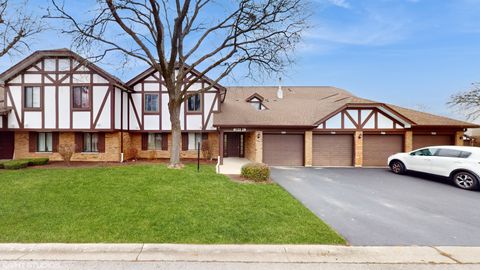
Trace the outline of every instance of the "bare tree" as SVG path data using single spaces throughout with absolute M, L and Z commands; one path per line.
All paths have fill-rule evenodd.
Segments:
M 12 4 L 15 1 L 4 0 L 0 0 L 0 58 L 7 54 L 14 52 L 21 52 L 21 50 L 25 48 L 29 49 L 29 43 L 27 42 L 28 38 L 44 30 L 44 26 L 40 19 L 27 12 L 29 6 L 27 1 L 20 3 Z
M 52 0 L 53 7 L 49 17 L 63 20 L 70 23 L 71 28 L 62 31 L 73 35 L 76 49 L 89 51 L 90 58 L 97 61 L 103 59 L 108 53 L 119 52 L 128 58 L 139 59 L 155 69 L 161 74 L 169 96 L 169 109 L 173 140 L 169 167 L 181 167 L 180 158 L 181 131 L 180 118 L 180 109 L 183 102 L 191 95 L 211 89 L 213 84 L 196 91 L 187 91 L 205 75 L 209 75 L 215 84 L 229 75 L 233 70 L 242 65 L 252 74 L 272 74 L 283 71 L 291 62 L 291 54 L 300 40 L 302 31 L 307 27 L 308 10 L 306 6 L 306 0 L 118 0 L 98 0 L 96 9 L 92 11 L 90 20 L 82 21 L 74 16 L 57 0 Z M 195 69 L 199 76 L 189 77 Z M 103 49 L 93 53 L 98 47 Z
M 446 103 L 452 107 L 456 108 L 470 120 L 477 120 L 480 116 L 480 83 L 473 83 L 470 90 L 452 95 L 448 103 Z

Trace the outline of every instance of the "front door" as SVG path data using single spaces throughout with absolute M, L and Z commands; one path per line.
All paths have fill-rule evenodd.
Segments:
M 225 151 L 224 156 L 227 157 L 244 157 L 243 148 L 244 134 L 242 133 L 225 133 L 225 137 L 224 139 L 226 143 Z
M 0 132 L 0 160 L 3 159 L 11 159 L 13 158 L 14 146 L 14 132 Z

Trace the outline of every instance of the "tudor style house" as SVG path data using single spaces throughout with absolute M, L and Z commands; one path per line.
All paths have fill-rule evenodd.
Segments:
M 185 102 L 181 111 L 182 141 L 182 158 L 195 158 L 199 143 L 206 145 L 214 157 L 220 157 L 220 162 L 229 157 L 243 157 L 255 162 L 263 162 L 270 165 L 301 166 L 385 166 L 386 158 L 391 154 L 430 145 L 462 144 L 464 129 L 478 127 L 473 124 L 403 108 L 397 106 L 359 98 L 344 90 L 331 87 L 223 87 L 204 77 L 189 90 L 195 91 L 211 85 L 211 90 L 190 96 Z M 75 152 L 72 161 L 121 161 L 133 158 L 168 158 L 171 147 L 170 124 L 168 108 L 168 95 L 159 73 L 152 69 L 148 69 L 126 83 L 67 49 L 55 50 L 37 51 L 1 74 L 4 90 L 0 103 L 0 159 L 16 159 L 30 157 L 48 157 L 52 160 L 62 160 L 58 153 L 60 144 L 74 146 Z M 188 78 L 198 77 L 198 73 L 194 71 Z

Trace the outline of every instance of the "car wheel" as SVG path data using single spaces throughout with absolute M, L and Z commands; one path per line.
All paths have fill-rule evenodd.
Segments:
M 471 173 L 467 172 L 458 172 L 453 176 L 453 180 L 456 186 L 463 189 L 469 190 L 473 190 L 477 189 L 479 184 L 478 181 L 477 177 Z
M 390 165 L 391 171 L 396 174 L 404 174 L 405 172 L 405 168 L 404 164 L 401 161 L 395 160 L 390 163 Z

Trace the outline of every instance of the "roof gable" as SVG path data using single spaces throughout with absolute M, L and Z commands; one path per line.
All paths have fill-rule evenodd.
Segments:
M 89 61 L 77 54 L 70 50 L 66 49 L 59 49 L 55 50 L 45 50 L 37 51 L 33 53 L 16 64 L 0 74 L 0 81 L 6 82 L 16 77 L 20 73 L 29 69 L 35 66 L 38 62 L 48 58 L 71 58 L 75 60 L 78 64 L 78 69 L 86 68 L 90 69 L 106 79 L 117 86 L 126 90 L 129 90 L 126 86 L 121 80 Z

